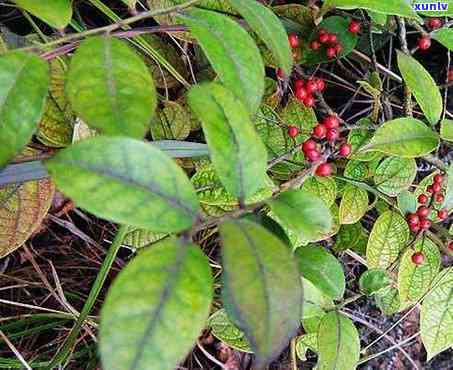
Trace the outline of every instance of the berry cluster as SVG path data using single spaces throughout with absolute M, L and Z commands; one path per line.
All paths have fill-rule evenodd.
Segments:
M 298 100 L 302 103 L 307 107 L 313 107 L 315 104 L 315 99 L 313 95 L 315 93 L 324 91 L 325 87 L 325 83 L 323 79 L 319 78 L 311 78 L 305 81 L 301 79 L 296 80 L 294 84 L 294 94 L 297 100 Z
M 318 50 L 324 45 L 326 48 L 326 54 L 329 59 L 331 59 L 338 55 L 343 51 L 343 47 L 339 41 L 336 33 L 329 33 L 326 29 L 322 28 L 318 32 L 317 39 L 313 40 L 309 45 L 310 49 L 314 50 Z
M 429 35 L 425 34 L 417 40 L 417 44 L 419 49 L 423 51 L 428 50 L 431 46 L 431 39 Z M 426 21 L 425 26 L 430 30 L 434 30 L 439 28 L 442 27 L 442 21 L 438 18 L 430 18 L 430 19 Z
M 429 219 L 435 203 L 440 204 L 444 203 L 444 196 L 442 193 L 442 185 L 444 180 L 442 174 L 436 174 L 433 179 L 433 183 L 426 188 L 426 191 L 431 195 L 420 194 L 417 200 L 418 200 L 419 205 L 415 213 L 409 213 L 406 218 L 410 229 L 414 232 L 417 233 L 422 230 L 428 230 L 431 226 L 431 222 Z M 442 221 L 446 219 L 448 215 L 448 211 L 445 209 L 438 210 L 436 215 L 438 220 Z

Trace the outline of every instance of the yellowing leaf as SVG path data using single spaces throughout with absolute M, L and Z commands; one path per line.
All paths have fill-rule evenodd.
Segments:
M 395 196 L 410 186 L 414 180 L 416 175 L 417 169 L 415 160 L 411 158 L 390 157 L 383 160 L 376 169 L 374 176 L 374 181 L 377 186 L 377 189 L 390 196 Z
M 341 224 L 354 224 L 360 220 L 364 215 L 368 208 L 368 195 L 367 191 L 352 184 L 347 184 L 344 190 L 339 209 L 339 219 Z

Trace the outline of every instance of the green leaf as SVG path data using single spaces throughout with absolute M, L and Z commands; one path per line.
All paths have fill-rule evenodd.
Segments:
M 172 239 L 161 242 L 152 248 L 146 250 L 138 256 L 122 270 L 109 290 L 101 312 L 100 339 L 100 350 L 104 369 L 146 369 L 151 367 L 156 370 L 166 370 L 175 368 L 191 349 L 204 326 L 208 317 L 213 296 L 213 282 L 208 259 L 197 246 Z M 172 337 L 172 345 L 168 345 L 168 330 L 178 334 Z
M 345 289 L 345 275 L 341 264 L 334 256 L 321 246 L 315 245 L 309 245 L 297 249 L 295 254 L 299 264 L 301 275 L 310 281 L 327 296 L 332 299 L 342 299 Z
M 323 317 L 325 313 L 324 310 L 332 309 L 334 306 L 332 299 L 326 295 L 316 286 L 309 280 L 302 276 L 301 278 L 302 282 L 303 292 L 303 310 L 301 318 L 306 324 L 308 320 L 317 319 L 318 323 L 321 317 Z
M 405 190 L 398 194 L 397 199 L 398 208 L 400 211 L 402 215 L 406 215 L 408 213 L 412 213 L 416 211 L 417 207 L 418 204 L 417 199 L 413 193 L 407 190 Z
M 245 334 L 235 326 L 228 317 L 226 312 L 224 309 L 220 309 L 211 315 L 208 321 L 208 325 L 211 330 L 210 333 L 215 337 L 230 347 L 238 350 L 244 352 L 252 352 L 250 345 L 245 337 Z
M 362 218 L 366 212 L 368 208 L 368 195 L 367 191 L 363 189 L 351 184 L 347 184 L 344 190 L 339 209 L 339 218 L 341 224 L 354 224 Z
M 436 149 L 439 143 L 439 136 L 422 122 L 413 118 L 406 117 L 388 121 L 378 128 L 369 144 L 362 148 L 362 151 L 366 149 L 385 153 L 391 155 L 410 158 L 422 156 L 427 154 Z
M 27 145 L 36 129 L 44 108 L 49 82 L 49 69 L 46 62 L 34 54 L 28 54 L 18 51 L 0 55 L 0 169 L 4 166 L 12 159 Z
M 271 361 L 286 347 L 290 339 L 298 329 L 301 317 L 302 290 L 297 265 L 291 254 L 290 249 L 277 237 L 256 223 L 248 221 L 231 221 L 224 222 L 220 227 L 220 231 L 223 241 L 222 258 L 224 270 L 223 275 L 224 287 L 222 293 L 227 313 L 245 334 L 257 358 L 257 367 L 261 366 Z
M 246 199 L 264 186 L 267 163 L 267 157 L 266 150 L 253 125 L 243 104 L 228 90 L 219 84 L 213 83 L 192 88 L 189 93 L 188 100 L 191 108 L 202 122 L 203 129 L 211 154 L 211 159 L 224 186 L 230 193 L 242 199 Z
M 422 340 L 428 355 L 426 360 L 430 360 L 439 353 L 445 350 L 453 345 L 453 268 L 449 268 L 441 271 L 433 284 L 433 288 L 424 299 L 421 309 L 420 318 L 420 327 Z
M 301 237 L 308 241 L 313 241 L 318 240 L 321 235 L 330 231 L 332 224 L 332 217 L 329 209 L 323 200 L 303 190 L 290 190 L 280 194 L 278 197 L 268 203 L 273 214 L 286 226 Z
M 337 58 L 341 58 L 351 53 L 358 41 L 358 36 L 348 31 L 348 26 L 351 19 L 338 16 L 331 16 L 324 19 L 319 25 L 317 29 L 314 29 L 308 41 L 304 45 L 300 62 L 305 65 L 313 65 L 326 62 L 332 62 L 336 60 L 335 58 L 328 59 L 325 48 L 321 48 L 315 51 L 309 47 L 309 43 L 317 38 L 319 33 L 319 29 L 323 28 L 330 32 L 337 34 L 338 41 L 343 45 L 343 50 Z
M 138 249 L 146 247 L 159 241 L 167 237 L 169 235 L 166 233 L 156 233 L 145 229 L 135 228 L 130 228 L 124 239 L 122 243 L 128 246 L 133 249 Z
M 378 166 L 374 175 L 374 181 L 377 186 L 377 189 L 389 196 L 396 196 L 402 191 L 406 189 L 411 185 L 415 178 L 417 170 L 417 166 L 415 160 L 411 158 L 390 157 L 383 160 Z
M 367 246 L 366 256 L 369 268 L 380 268 L 385 269 L 391 266 L 393 262 L 397 259 L 400 252 L 404 247 L 409 236 L 409 229 L 406 220 L 398 213 L 390 211 L 386 211 L 377 219 L 370 234 Z
M 302 187 L 303 190 L 316 196 L 322 199 L 326 204 L 329 208 L 333 204 L 336 198 L 337 194 L 337 187 L 335 179 L 332 177 L 324 177 L 312 176 L 305 181 Z
M 426 236 L 419 240 L 410 248 L 405 252 L 401 259 L 398 271 L 398 288 L 401 303 L 407 306 L 415 303 L 427 292 L 439 270 L 441 261 L 440 253 L 438 247 L 430 240 Z M 419 252 L 423 253 L 425 260 L 421 265 L 417 265 L 412 262 L 411 257 L 415 252 Z
M 398 66 L 403 78 L 409 89 L 410 89 L 429 122 L 433 125 L 438 122 L 442 113 L 443 105 L 441 95 L 436 83 L 429 73 L 416 59 L 397 50 L 397 58 Z
M 306 355 L 306 351 L 309 349 L 316 353 L 318 352 L 317 333 L 309 333 L 298 337 L 296 343 L 296 353 L 298 357 L 301 361 L 307 361 Z
M 367 162 L 363 162 L 358 160 L 349 160 L 346 165 L 345 169 L 344 170 L 344 175 L 345 177 L 361 181 L 365 180 L 370 177 L 370 170 Z
M 304 38 L 308 37 L 311 33 L 315 25 L 313 21 L 312 9 L 307 6 L 300 4 L 291 3 L 274 6 L 272 7 L 272 11 L 280 18 L 286 29 L 290 32 L 294 32 L 300 34 Z
M 223 85 L 234 93 L 244 104 L 250 114 L 256 113 L 260 105 L 264 92 L 264 65 L 259 51 L 255 43 L 248 33 L 237 23 L 231 19 L 218 13 L 200 9 L 194 9 L 181 17 L 184 23 L 189 26 L 192 33 L 197 39 Z
M 197 214 L 199 204 L 194 189 L 183 171 L 166 155 L 151 145 L 134 139 L 120 138 L 97 137 L 82 141 L 60 152 L 47 162 L 47 167 L 58 188 L 81 207 L 98 216 L 112 221 L 158 232 L 176 232 L 190 228 Z
M 13 0 L 17 5 L 39 18 L 51 26 L 60 29 L 62 29 L 68 25 L 72 17 L 72 6 L 70 0 L 38 0 L 40 1 L 32 0 Z
M 170 139 L 183 140 L 189 136 L 191 129 L 191 115 L 183 106 L 176 102 L 166 101 L 163 108 L 159 110 L 157 115 L 151 125 L 151 132 L 154 140 Z
M 320 323 L 318 330 L 318 355 L 319 353 L 318 366 L 319 370 L 348 370 L 355 369 L 359 358 L 360 346 L 359 333 L 350 319 L 337 312 L 333 311 L 324 316 Z
M 352 147 L 352 151 L 349 157 L 354 160 L 363 161 L 371 161 L 380 157 L 382 154 L 378 152 L 369 152 L 361 153 L 360 150 L 363 146 L 367 145 L 371 139 L 373 135 L 370 129 L 365 126 L 372 126 L 372 121 L 368 118 L 361 118 L 357 123 L 358 127 L 361 125 L 365 127 L 363 128 L 352 129 L 349 133 L 348 138 L 348 142 Z
M 139 56 L 122 41 L 111 37 L 92 37 L 82 42 L 72 59 L 68 75 L 66 88 L 68 96 L 74 110 L 88 126 L 101 130 L 105 134 L 115 136 L 125 136 L 137 138 L 142 138 L 146 132 L 157 103 L 154 83 L 146 66 Z
M 398 289 L 392 286 L 387 287 L 382 289 L 376 292 L 375 296 L 377 305 L 381 309 L 384 314 L 389 316 L 395 314 L 401 310 L 401 303 L 399 297 Z
M 328 8 L 331 7 L 335 7 L 341 9 L 353 9 L 360 8 L 370 10 L 382 14 L 397 15 L 409 18 L 420 19 L 420 18 L 413 9 L 410 2 L 403 0 L 328 0 L 324 2 L 324 6 Z
M 247 22 L 251 28 L 261 39 L 272 52 L 274 56 L 277 60 L 284 73 L 289 75 L 292 69 L 293 61 L 291 49 L 288 40 L 287 34 L 282 24 L 276 15 L 271 10 L 254 0 L 228 0 Z
M 342 225 L 337 235 L 334 247 L 334 251 L 338 252 L 343 251 L 349 249 L 353 250 L 361 239 L 363 232 L 363 228 L 360 222 L 359 223 Z
M 440 137 L 444 140 L 448 141 L 453 142 L 453 120 L 445 119 L 441 121 L 440 133 Z
M 431 34 L 431 37 L 446 47 L 447 49 L 452 50 L 453 48 L 453 30 L 452 30 L 448 28 L 442 28 L 438 30 L 437 30 Z
M 387 271 L 380 269 L 371 269 L 366 271 L 360 276 L 359 283 L 360 289 L 364 294 L 369 295 L 375 294 L 378 291 L 390 285 L 392 281 Z

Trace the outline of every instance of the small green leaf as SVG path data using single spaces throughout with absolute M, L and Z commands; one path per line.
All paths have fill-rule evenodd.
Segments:
M 443 45 L 449 50 L 453 50 L 453 30 L 448 28 L 441 28 L 431 34 L 431 37 Z
M 322 247 L 317 245 L 309 245 L 297 249 L 295 254 L 299 264 L 301 275 L 310 281 L 327 296 L 332 299 L 342 299 L 345 289 L 345 275 L 341 264 L 334 256 Z
M 332 177 L 324 177 L 312 176 L 303 183 L 302 189 L 307 192 L 312 194 L 322 199 L 326 204 L 329 208 L 333 204 L 336 198 L 337 194 L 337 187 L 335 179 Z
M 377 129 L 369 144 L 362 148 L 362 152 L 364 149 L 382 152 L 391 155 L 410 158 L 422 156 L 427 154 L 436 149 L 439 143 L 439 136 L 422 122 L 413 118 L 405 117 L 407 118 L 399 118 L 385 123 Z
M 413 193 L 407 190 L 405 190 L 398 194 L 397 199 L 398 208 L 400 211 L 402 215 L 406 215 L 408 213 L 412 213 L 416 211 L 417 207 L 418 204 L 417 199 Z
M 253 222 L 243 220 L 239 221 L 227 221 L 220 226 L 220 233 L 223 240 L 222 257 L 224 271 L 222 275 L 224 284 L 222 293 L 227 313 L 245 334 L 257 358 L 257 367 L 261 366 L 271 361 L 287 346 L 290 339 L 295 333 L 300 324 L 302 303 L 302 289 L 297 265 L 291 254 L 290 249 L 277 237 L 259 225 Z
M 339 209 L 339 218 L 341 224 L 354 224 L 360 220 L 364 215 L 368 208 L 368 195 L 367 191 L 352 184 L 347 184 L 344 190 Z
M 442 98 L 438 87 L 434 80 L 429 73 L 416 59 L 397 50 L 397 56 L 398 66 L 404 80 L 414 96 L 429 122 L 433 125 L 439 121 L 443 107 Z
M 453 120 L 445 119 L 441 121 L 440 133 L 440 137 L 444 140 L 448 141 L 453 142 Z
M 175 368 L 189 352 L 204 326 L 208 317 L 213 296 L 213 282 L 208 259 L 197 246 L 172 239 L 168 239 L 145 251 L 138 256 L 122 270 L 109 290 L 101 312 L 100 339 L 100 350 L 104 369 L 147 369 L 151 367 L 156 370 L 166 370 Z M 177 334 L 172 339 L 172 345 L 168 345 L 168 329 Z
M 360 276 L 359 283 L 360 289 L 364 294 L 369 295 L 375 294 L 378 291 L 390 285 L 392 281 L 387 271 L 380 269 L 371 269 L 366 271 Z
M 166 101 L 162 109 L 158 111 L 158 113 L 151 125 L 151 132 L 154 140 L 170 139 L 179 140 L 184 140 L 189 136 L 191 129 L 191 114 L 183 106 L 176 102 Z
M 386 211 L 377 219 L 370 234 L 367 247 L 366 256 L 369 268 L 378 268 L 387 269 L 397 259 L 400 252 L 404 247 L 409 236 L 409 229 L 406 220 L 398 213 L 390 211 Z
M 28 54 L 17 51 L 3 54 L 0 58 L 0 169 L 4 166 L 20 152 L 28 143 L 37 127 L 43 111 L 48 91 L 49 81 L 49 68 L 46 62 L 34 54 Z
M 230 347 L 238 350 L 244 352 L 252 352 L 250 345 L 245 337 L 245 334 L 235 326 L 228 317 L 224 309 L 220 309 L 210 316 L 208 321 L 208 325 L 211 330 L 211 334 L 221 341 L 226 344 Z
M 298 357 L 301 361 L 307 361 L 306 355 L 306 351 L 309 349 L 316 353 L 318 352 L 317 333 L 309 333 L 298 337 L 296 343 L 296 353 Z
M 390 157 L 383 160 L 378 166 L 374 175 L 374 181 L 377 186 L 377 189 L 389 196 L 396 196 L 402 191 L 406 189 L 411 185 L 415 178 L 417 170 L 417 166 L 415 160 L 411 158 Z
M 190 228 L 197 214 L 199 204 L 194 189 L 183 171 L 165 154 L 153 146 L 137 140 L 125 138 L 96 137 L 82 141 L 60 152 L 47 162 L 47 167 L 58 188 L 77 203 L 81 207 L 98 216 L 112 221 L 158 232 L 176 232 Z
M 17 5 L 39 18 L 51 26 L 60 29 L 62 29 L 68 25 L 72 17 L 72 7 L 71 0 L 38 0 L 40 1 L 32 0 L 13 0 Z
M 398 289 L 392 286 L 388 286 L 376 292 L 375 297 L 377 306 L 381 309 L 384 314 L 389 316 L 394 314 L 400 311 L 402 307 L 401 308 L 401 303 L 399 297 Z
M 336 240 L 334 247 L 334 251 L 338 252 L 343 251 L 349 249 L 353 250 L 357 244 L 360 240 L 363 232 L 363 228 L 359 221 L 359 223 L 342 225 L 337 235 Z
M 363 162 L 358 160 L 354 160 L 352 159 L 348 161 L 344 170 L 344 175 L 345 177 L 361 181 L 365 180 L 370 177 L 370 170 L 367 162 Z M 344 188 L 343 191 L 344 193 Z
M 429 361 L 435 356 L 453 345 L 453 267 L 441 271 L 434 282 L 432 290 L 425 297 L 421 308 L 420 319 L 420 323 L 421 337 L 426 350 L 428 354 L 427 359 Z
M 123 241 L 123 245 L 126 245 L 133 249 L 138 249 L 146 247 L 159 241 L 167 237 L 169 235 L 166 233 L 158 233 L 150 231 L 145 229 L 135 228 L 130 227 Z
M 323 200 L 303 190 L 290 190 L 280 194 L 277 198 L 269 202 L 272 213 L 286 226 L 301 237 L 308 241 L 313 241 L 318 240 L 321 235 L 330 231 L 332 224 L 332 217 L 329 209 Z
M 199 9 L 194 9 L 181 17 L 184 24 L 188 25 L 192 33 L 197 39 L 223 85 L 234 93 L 244 104 L 250 114 L 256 113 L 260 105 L 264 90 L 264 65 L 259 51 L 255 43 L 248 33 L 235 21 L 224 15 L 210 11 Z
M 398 288 L 401 303 L 406 306 L 414 304 L 427 292 L 439 270 L 441 261 L 440 253 L 438 247 L 430 240 L 426 236 L 417 241 L 414 245 L 405 252 L 401 259 L 398 271 Z M 422 252 L 425 258 L 421 265 L 417 265 L 412 262 L 411 257 L 416 252 Z
M 301 318 L 306 324 L 307 321 L 317 319 L 319 324 L 320 318 L 324 316 L 325 313 L 324 310 L 332 309 L 334 306 L 332 298 L 331 298 L 326 295 L 316 286 L 309 280 L 302 276 L 301 278 L 302 282 L 303 290 L 303 310 Z
M 253 125 L 243 104 L 227 89 L 217 83 L 212 83 L 193 87 L 189 93 L 188 100 L 191 108 L 202 122 L 203 129 L 211 154 L 211 158 L 220 179 L 228 192 L 244 200 L 264 187 L 267 163 L 267 155 L 266 150 Z
M 272 52 L 285 74 L 289 74 L 291 72 L 293 61 L 292 54 L 288 39 L 287 34 L 282 24 L 276 15 L 271 10 L 254 0 L 228 0 L 247 22 L 251 28 L 261 39 Z
M 318 352 L 319 356 L 318 365 L 319 370 L 354 370 L 359 359 L 360 346 L 359 333 L 350 319 L 337 312 L 333 311 L 324 316 L 320 323 L 318 330 Z
M 380 157 L 382 154 L 378 152 L 369 152 L 361 153 L 360 150 L 363 146 L 367 145 L 371 139 L 373 135 L 371 129 L 367 128 L 366 126 L 372 126 L 372 121 L 368 118 L 361 118 L 357 123 L 359 128 L 353 129 L 349 132 L 348 138 L 348 142 L 352 147 L 352 151 L 350 155 L 350 159 L 361 161 L 371 161 L 375 159 Z M 364 126 L 365 127 L 360 129 L 360 126 Z
M 93 37 L 84 41 L 72 58 L 66 88 L 68 96 L 74 110 L 88 126 L 100 130 L 105 134 L 115 136 L 125 136 L 137 138 L 143 138 L 157 104 L 154 83 L 146 66 L 139 56 L 122 41 L 111 37 Z

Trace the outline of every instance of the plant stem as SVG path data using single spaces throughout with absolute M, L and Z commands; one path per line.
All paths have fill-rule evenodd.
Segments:
M 128 231 L 128 226 L 122 225 L 118 230 L 114 240 L 109 249 L 87 299 L 73 328 L 63 344 L 60 350 L 47 367 L 47 369 L 53 369 L 60 364 L 66 361 L 74 346 L 80 331 L 85 321 L 93 307 L 115 259 L 117 254 Z

